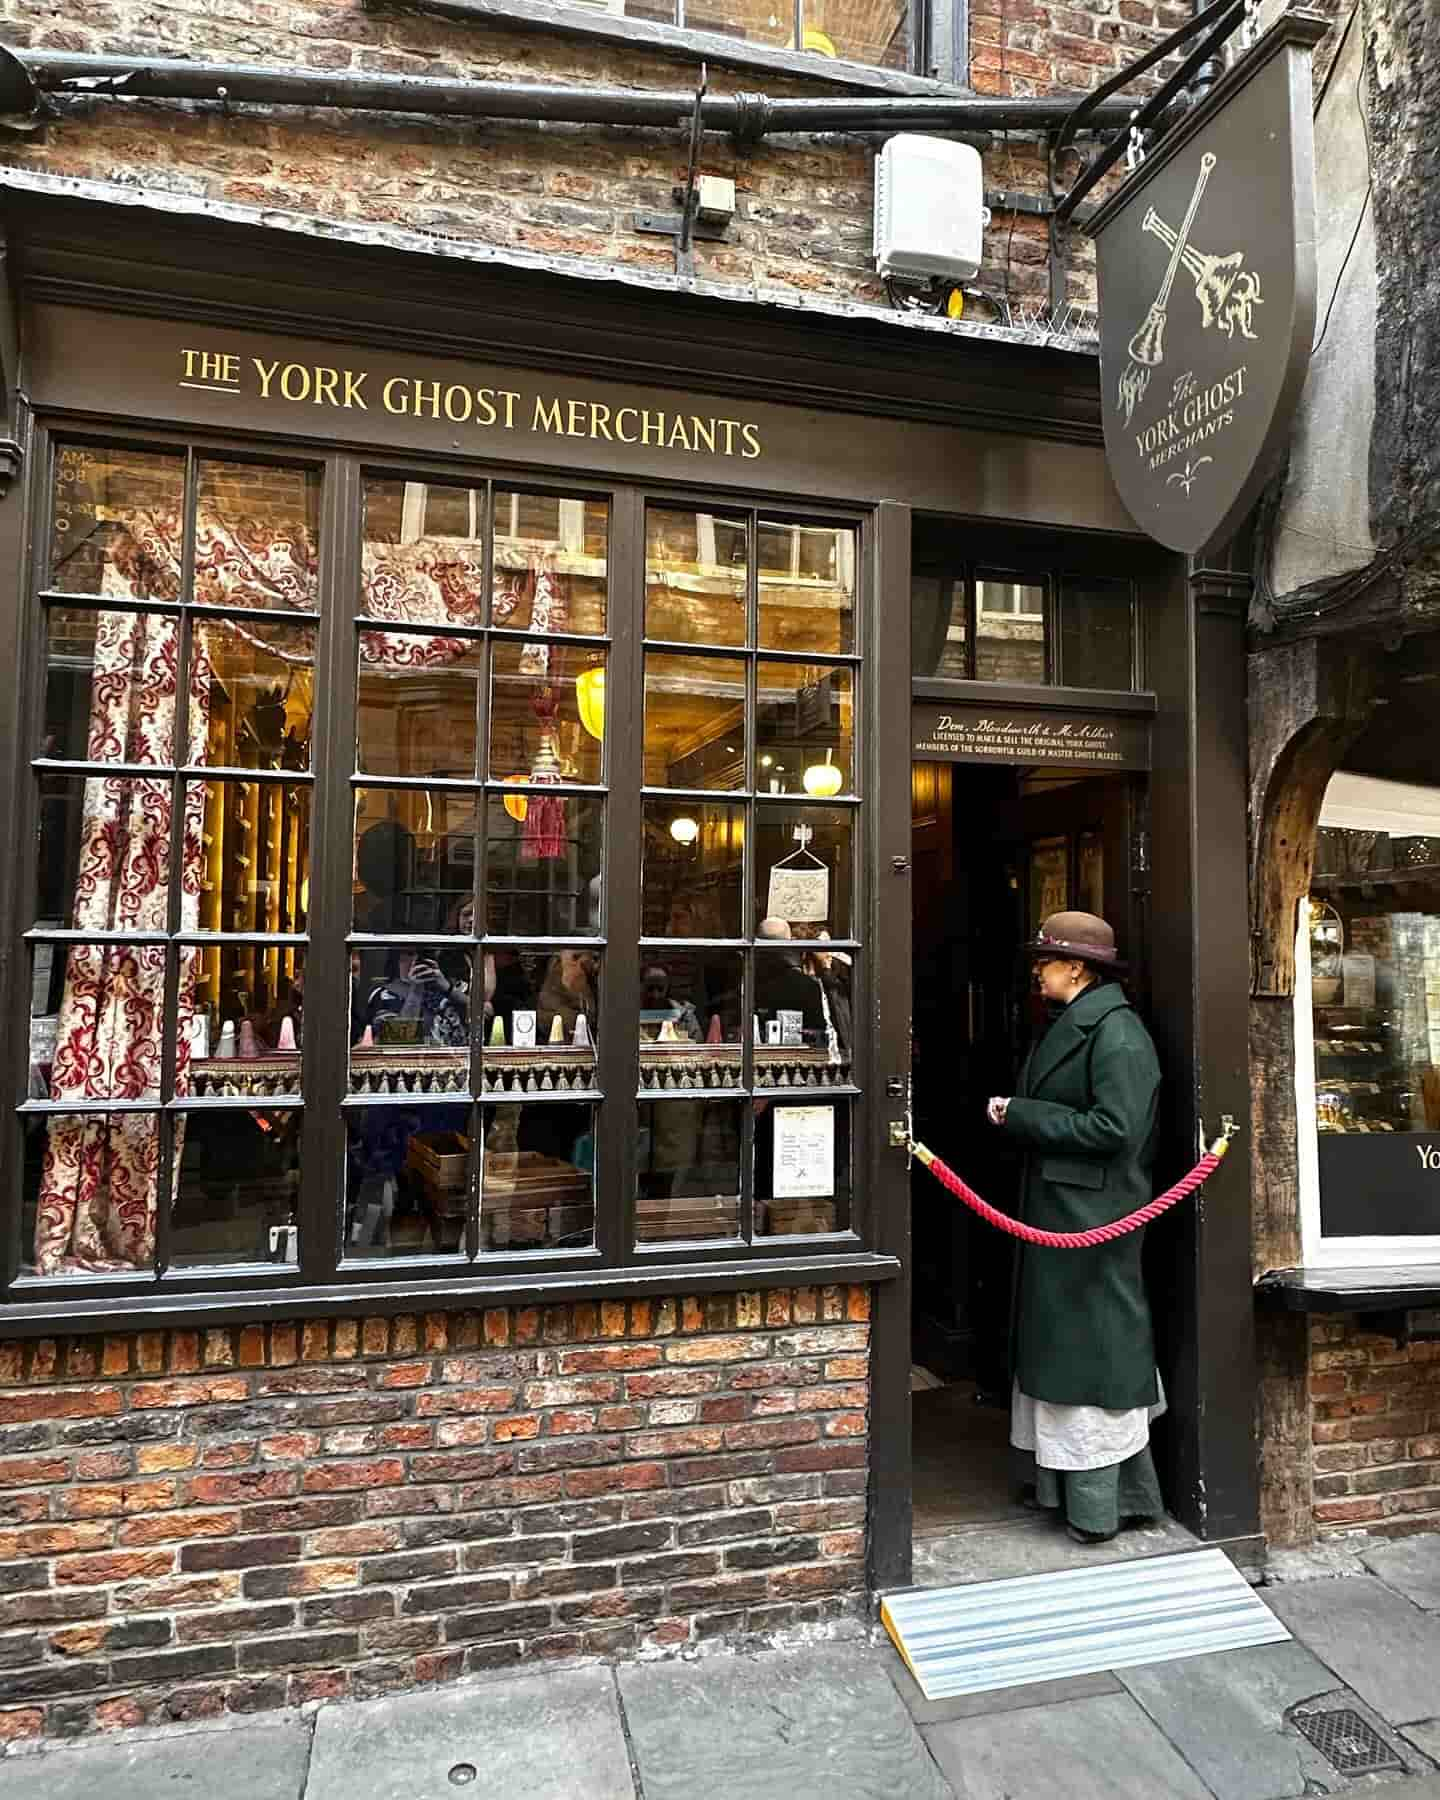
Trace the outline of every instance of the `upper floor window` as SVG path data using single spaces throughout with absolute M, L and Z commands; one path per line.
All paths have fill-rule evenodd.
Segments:
M 912 8 L 909 0 L 571 0 L 585 9 L 613 19 L 640 19 L 737 38 L 751 44 L 904 71 L 912 69 Z
M 950 564 L 931 565 L 922 558 L 912 581 L 912 672 L 917 676 L 1125 691 L 1137 686 L 1135 593 L 1132 581 L 1074 574 L 1046 567 L 1021 571 Z

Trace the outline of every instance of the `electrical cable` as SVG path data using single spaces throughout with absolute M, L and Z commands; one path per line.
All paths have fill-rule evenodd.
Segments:
M 1325 340 L 1334 306 L 1371 203 L 1374 185 L 1373 150 L 1362 97 L 1365 72 L 1365 53 L 1362 45 L 1355 90 L 1356 106 L 1366 150 L 1367 186 L 1350 239 L 1335 280 L 1320 334 L 1311 346 L 1311 357 L 1316 354 Z M 1350 30 L 1348 25 L 1335 59 L 1337 64 Z M 1326 89 L 1330 85 L 1327 76 Z M 1355 16 L 1352 12 L 1351 23 Z

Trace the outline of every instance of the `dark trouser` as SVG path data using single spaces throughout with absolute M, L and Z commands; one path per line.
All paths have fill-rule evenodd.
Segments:
M 1089 1533 L 1113 1534 L 1125 1519 L 1134 1517 L 1153 1518 L 1163 1516 L 1164 1508 L 1149 1445 L 1122 1462 L 1087 1471 L 1057 1471 L 1038 1466 L 1028 1453 L 1021 1456 L 1023 1481 L 1034 1481 L 1038 1504 L 1051 1510 L 1063 1507 L 1067 1523 Z

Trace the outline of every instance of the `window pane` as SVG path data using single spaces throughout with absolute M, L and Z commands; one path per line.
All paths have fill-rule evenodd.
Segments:
M 588 1247 L 594 1240 L 594 1174 L 596 1159 L 596 1111 L 592 1106 L 559 1102 L 490 1105 L 483 1108 L 484 1153 L 481 1182 L 481 1250 L 514 1250 Z
M 156 1204 L 160 1159 L 160 1118 L 153 1113 L 129 1113 L 112 1115 L 62 1114 L 24 1120 L 24 1190 L 23 1247 L 32 1271 L 45 1277 L 117 1270 L 150 1270 L 154 1265 Z
M 606 628 L 608 513 L 606 502 L 532 494 L 501 488 L 495 494 L 494 588 L 491 619 L 493 625 L 536 632 L 603 634 Z
M 351 1093 L 465 1095 L 469 1088 L 473 947 L 464 943 L 441 941 L 425 945 L 403 944 L 354 946 L 351 951 L 350 1052 L 350 1089 Z
M 483 1078 L 486 1093 L 546 1093 L 588 1089 L 595 1087 L 595 1049 L 599 1028 L 601 961 L 598 951 L 578 946 L 573 948 L 487 951 L 483 958 L 483 998 L 475 1022 L 483 1042 Z
M 69 592 L 135 599 L 179 600 L 180 528 L 184 502 L 184 458 L 131 450 L 59 445 L 53 464 L 53 515 L 48 586 Z
M 551 644 L 497 640 L 492 647 L 493 664 L 490 739 L 490 776 L 495 779 L 524 782 L 573 781 L 598 784 L 603 775 L 604 687 L 604 653 Z M 543 809 L 545 800 L 532 797 L 532 804 Z
M 644 782 L 651 787 L 731 789 L 745 787 L 745 663 L 739 659 L 675 656 L 651 652 L 645 657 Z
M 672 1098 L 640 1102 L 636 1210 L 636 1241 L 646 1243 L 737 1237 L 739 1231 L 742 1100 Z
M 368 479 L 363 490 L 364 526 L 361 609 L 367 616 L 397 625 L 438 626 L 453 624 L 476 626 L 482 623 L 484 568 L 484 489 L 416 481 Z
M 755 1229 L 756 1237 L 831 1232 L 849 1223 L 851 1187 L 850 1102 L 773 1101 L 755 1100 L 754 1157 Z
M 788 923 L 793 938 L 817 938 L 824 929 L 833 938 L 849 937 L 853 930 L 851 905 L 853 813 L 847 808 L 758 805 L 755 868 L 757 921 Z M 760 930 L 759 936 L 781 938 L 784 932 Z
M 282 610 L 312 610 L 318 605 L 318 542 L 320 479 L 317 471 L 259 464 L 208 462 L 201 466 L 195 553 L 194 600 L 199 604 Z
M 475 1175 L 470 1105 L 463 1101 L 447 1104 L 369 1106 L 346 1110 L 346 1207 L 342 1251 L 346 1257 L 360 1258 L 463 1253 Z
M 182 946 L 180 950 L 179 1027 L 181 1048 L 177 1052 L 177 1092 L 200 1098 L 234 1095 L 257 1098 L 300 1094 L 304 1019 L 304 949 L 296 945 L 226 945 Z
M 356 931 L 469 935 L 473 927 L 477 794 L 449 789 L 384 789 L 359 787 L 356 791 L 353 918 Z
M 725 0 L 685 0 L 685 23 L 689 29 L 715 32 L 755 44 L 793 48 L 793 8 L 790 0 Z
M 58 607 L 48 611 L 46 692 L 43 733 L 38 755 L 59 759 L 167 765 L 174 761 L 173 681 L 180 633 L 178 620 L 168 616 Z
M 761 520 L 758 535 L 760 569 L 759 642 L 765 648 L 814 651 L 823 654 L 849 653 L 854 649 L 855 531 Z
M 1014 582 L 1001 578 L 984 577 L 976 580 L 976 651 L 975 673 L 977 679 L 1039 684 L 1046 680 L 1045 590 L 1042 586 Z
M 84 777 L 39 776 L 38 858 L 34 916 L 36 924 L 95 931 L 160 931 L 166 929 L 170 857 L 171 784 L 168 778 Z
M 482 652 L 478 641 L 416 634 L 367 631 L 360 636 L 357 705 L 357 768 L 368 773 L 453 779 L 477 778 L 477 711 Z
M 849 668 L 760 660 L 758 667 L 757 751 L 756 791 L 774 793 L 808 793 L 819 799 L 855 791 L 853 676 Z
M 601 929 L 601 872 L 603 857 L 604 802 L 599 796 L 549 795 L 533 790 L 487 795 L 487 869 L 486 928 L 490 934 L 510 936 L 591 936 Z
M 1129 690 L 1133 685 L 1133 639 L 1131 593 L 1129 582 L 1068 579 L 1060 587 L 1061 681 L 1070 686 Z
M 915 575 L 911 584 L 912 674 L 924 677 L 969 678 L 969 667 L 966 628 L 965 584 L 962 580 L 930 575 Z
M 741 1009 L 743 958 L 739 952 L 702 950 L 668 946 L 641 948 L 642 973 L 640 1035 L 642 1045 L 674 1041 L 735 1045 L 742 1041 Z
M 159 1100 L 166 950 L 164 945 L 104 944 L 34 945 L 30 965 L 31 1008 L 29 1098 L 62 1101 L 92 1099 Z
M 170 1229 L 170 1257 L 173 1266 L 298 1261 L 298 1220 L 302 1111 L 297 1108 L 268 1111 L 250 1109 L 199 1111 L 175 1119 L 175 1197 Z
M 191 718 L 191 761 L 230 767 L 303 770 L 310 768 L 316 634 L 312 627 L 239 624 L 231 621 L 197 618 L 192 635 Z
M 746 643 L 747 522 L 744 517 L 651 507 L 647 512 L 646 635 L 651 638 L 704 644 L 739 645 Z
M 290 934 L 305 932 L 308 918 L 311 838 L 311 790 L 309 785 L 229 779 L 187 783 L 185 898 L 182 908 L 182 928 Z M 204 819 L 197 846 L 195 827 Z
M 738 938 L 742 927 L 742 880 L 745 828 L 744 805 L 648 800 L 644 804 L 642 860 L 642 934 L 648 937 Z
M 803 48 L 820 56 L 833 57 L 905 71 L 912 67 L 909 0 L 805 0 Z
M 754 957 L 754 1085 L 758 1088 L 791 1086 L 828 1087 L 847 1083 L 851 1078 L 854 1044 L 854 964 L 851 952 L 829 950 L 823 929 L 819 938 L 762 943 Z

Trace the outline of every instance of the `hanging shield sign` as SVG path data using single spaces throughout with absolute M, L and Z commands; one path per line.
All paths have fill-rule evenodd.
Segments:
M 1096 214 L 1087 228 L 1097 243 L 1104 431 L 1110 471 L 1127 509 L 1146 533 L 1170 549 L 1192 554 L 1217 548 L 1231 538 L 1271 474 L 1284 446 L 1307 369 L 1315 315 L 1314 195 L 1310 55 L 1324 22 L 1294 13 L 1285 17 L 1224 78 Z

